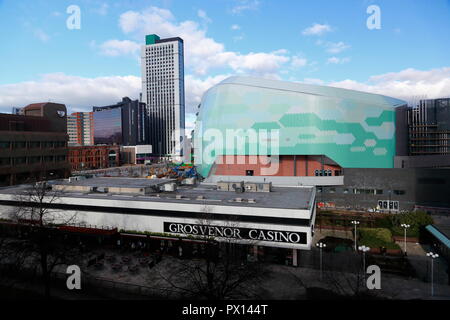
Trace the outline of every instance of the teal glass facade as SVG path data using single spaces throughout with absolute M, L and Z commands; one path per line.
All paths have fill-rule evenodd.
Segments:
M 211 149 L 209 145 L 215 141 L 207 138 L 210 128 L 226 136 L 227 130 L 241 130 L 245 136 L 245 131 L 252 128 L 256 131 L 278 129 L 278 137 L 279 151 L 261 148 L 245 143 L 245 149 L 238 150 L 225 144 L 222 149 L 211 152 L 211 156 L 224 155 L 278 154 L 283 155 L 326 155 L 344 168 L 392 168 L 394 164 L 395 148 L 395 108 L 407 104 L 403 101 L 385 96 L 338 88 L 245 77 L 230 77 L 207 91 L 203 96 L 194 133 L 194 159 L 201 175 L 208 176 L 212 164 L 203 162 L 205 150 Z M 269 133 L 269 139 L 274 138 Z

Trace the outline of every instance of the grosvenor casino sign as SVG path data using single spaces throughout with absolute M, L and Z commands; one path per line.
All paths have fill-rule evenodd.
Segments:
M 279 242 L 301 244 L 306 244 L 306 232 L 273 230 L 245 228 L 230 226 L 219 226 L 195 224 L 164 222 L 164 232 L 183 234 L 187 235 L 212 237 L 227 238 L 261 241 Z

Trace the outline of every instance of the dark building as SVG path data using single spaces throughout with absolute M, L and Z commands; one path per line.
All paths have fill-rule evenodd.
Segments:
M 93 107 L 94 131 L 94 144 L 98 144 L 136 145 L 148 144 L 149 139 L 148 122 L 148 116 L 146 108 L 146 104 L 135 100 L 133 101 L 127 97 L 124 97 L 121 102 L 114 105 L 99 107 Z
M 64 178 L 70 175 L 70 167 L 67 157 L 67 140 L 68 142 L 66 108 L 64 104 L 48 103 L 31 104 L 21 109 L 22 115 L 10 114 L 0 114 L 0 185 L 9 185 L 43 179 Z
M 415 167 L 450 167 L 450 98 L 443 98 L 441 99 L 433 99 L 421 100 L 418 106 L 414 107 L 405 107 L 397 108 L 396 112 L 397 156 L 395 160 L 395 166 L 400 168 Z
M 318 187 L 318 194 L 317 199 L 319 206 L 330 207 L 365 210 L 370 209 L 376 209 L 387 212 L 398 212 L 404 210 L 408 211 L 417 208 L 424 209 L 428 211 L 434 208 L 450 208 L 450 199 L 449 195 L 450 185 L 450 169 L 436 168 L 396 168 L 392 169 L 370 168 L 358 169 L 360 168 L 343 168 L 344 181 L 344 185 L 338 186 L 328 186 Z

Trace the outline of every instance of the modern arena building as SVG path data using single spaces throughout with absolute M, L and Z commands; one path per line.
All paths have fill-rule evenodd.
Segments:
M 450 189 L 450 171 L 446 170 L 393 168 L 396 155 L 401 155 L 405 142 L 399 131 L 404 132 L 405 121 L 398 122 L 400 107 L 407 107 L 405 101 L 381 95 L 338 88 L 248 77 L 230 77 L 211 88 L 205 93 L 200 104 L 194 134 L 194 160 L 200 174 L 209 182 L 246 180 L 256 182 L 269 181 L 276 185 L 317 186 L 319 206 L 367 209 L 395 212 L 413 209 L 415 205 L 440 206 L 448 199 L 445 190 Z

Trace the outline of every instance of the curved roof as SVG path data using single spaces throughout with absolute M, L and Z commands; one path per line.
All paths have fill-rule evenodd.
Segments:
M 244 76 L 231 76 L 218 83 L 217 86 L 231 84 L 240 85 L 285 91 L 297 92 L 299 93 L 324 96 L 340 98 L 350 98 L 356 100 L 370 101 L 379 104 L 385 104 L 394 107 L 402 106 L 407 104 L 405 101 L 387 96 L 359 91 L 328 86 L 317 85 L 268 79 Z

